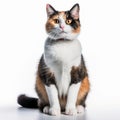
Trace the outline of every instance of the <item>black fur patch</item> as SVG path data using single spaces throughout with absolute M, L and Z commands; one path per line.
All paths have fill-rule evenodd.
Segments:
M 51 84 L 55 84 L 55 77 L 53 73 L 52 74 L 50 70 L 45 63 L 43 55 L 42 56 L 40 60 L 40 62 L 38 66 L 38 74 L 39 76 L 43 82 L 45 84 L 49 86 Z
M 72 21 L 70 25 L 72 27 L 75 29 L 77 29 L 80 25 L 80 20 L 78 19 L 76 20 L 71 16 L 70 11 L 66 11 L 65 13 L 66 15 L 66 19 L 71 19 Z M 78 21 L 79 24 L 77 24 Z
M 18 104 L 24 107 L 29 108 L 38 108 L 38 99 L 37 98 L 29 97 L 23 94 L 19 96 L 17 100 Z
M 85 64 L 83 56 L 81 54 L 81 63 L 78 67 L 74 67 L 73 65 L 71 72 L 71 83 L 69 84 L 75 84 L 81 81 L 86 77 L 88 76 L 87 70 Z

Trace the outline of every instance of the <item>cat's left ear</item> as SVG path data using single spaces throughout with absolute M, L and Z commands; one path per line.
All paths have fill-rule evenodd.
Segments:
M 56 11 L 50 4 L 47 4 L 46 7 L 47 16 L 50 17 L 50 15 L 54 14 Z
M 70 13 L 71 15 L 74 19 L 78 19 L 79 17 L 79 12 L 80 8 L 78 3 L 76 4 L 70 9 Z

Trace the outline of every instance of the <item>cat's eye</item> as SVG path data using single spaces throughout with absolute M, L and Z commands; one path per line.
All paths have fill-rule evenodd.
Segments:
M 68 24 L 71 24 L 72 20 L 70 19 L 66 20 L 67 25 Z
M 58 19 L 54 19 L 54 21 L 57 25 L 59 22 L 59 20 Z

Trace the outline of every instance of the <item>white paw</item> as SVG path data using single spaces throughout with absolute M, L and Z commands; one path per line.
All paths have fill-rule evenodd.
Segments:
M 77 112 L 76 108 L 66 108 L 65 114 L 70 115 L 76 115 L 77 113 Z
M 43 113 L 48 114 L 49 112 L 49 106 L 45 106 L 43 109 Z
M 49 109 L 49 114 L 55 116 L 61 115 L 60 114 L 60 109 L 58 108 L 53 108 L 53 107 Z
M 75 108 L 77 108 L 77 113 L 80 114 L 84 114 L 85 110 L 85 108 L 81 105 L 79 105 Z

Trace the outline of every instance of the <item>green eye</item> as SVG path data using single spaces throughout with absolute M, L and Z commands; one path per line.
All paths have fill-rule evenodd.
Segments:
M 57 25 L 59 22 L 59 20 L 58 19 L 54 19 L 54 21 Z
M 68 24 L 71 24 L 72 20 L 70 19 L 66 20 L 67 25 Z

